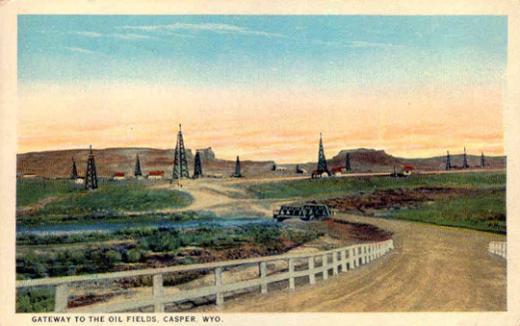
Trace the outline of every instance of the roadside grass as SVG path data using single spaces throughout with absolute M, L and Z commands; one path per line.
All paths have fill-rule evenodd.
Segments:
M 465 195 L 458 197 L 444 199 L 430 203 L 424 203 L 417 207 L 411 208 L 407 208 L 389 212 L 389 213 L 382 216 L 389 218 L 416 221 L 440 225 L 462 227 L 485 231 L 501 233 L 506 233 L 506 205 L 505 190 L 495 190 L 497 191 L 487 192 L 481 194 Z
M 250 185 L 246 186 L 246 190 L 253 196 L 260 199 L 310 198 L 317 199 L 323 199 L 328 197 L 374 191 L 378 189 L 403 188 L 428 187 L 478 188 L 488 188 L 505 187 L 506 177 L 506 173 L 494 172 L 492 173 L 454 173 L 434 175 L 414 175 L 404 178 L 395 178 L 387 176 L 353 177 L 294 180 L 290 180 Z

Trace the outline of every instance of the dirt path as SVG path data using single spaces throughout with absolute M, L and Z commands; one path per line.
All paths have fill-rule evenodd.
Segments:
M 184 180 L 181 188 L 167 184 L 160 185 L 156 188 L 167 188 L 176 189 L 190 193 L 193 197 L 193 202 L 189 205 L 182 208 L 156 210 L 153 212 L 170 213 L 184 211 L 212 211 L 218 215 L 227 216 L 239 215 L 272 217 L 272 210 L 283 202 L 289 201 L 276 199 L 270 200 L 252 198 L 243 188 L 233 186 L 238 183 L 247 183 L 252 181 L 248 179 L 240 179 L 218 180 L 206 179 L 202 182 L 199 180 Z
M 506 309 L 506 263 L 504 259 L 487 253 L 488 242 L 494 240 L 505 240 L 504 236 L 496 234 L 410 222 L 342 215 L 338 218 L 373 224 L 393 232 L 396 249 L 385 257 L 361 268 L 317 284 L 313 286 L 305 285 L 298 288 L 292 293 L 287 290 L 269 293 L 265 295 L 251 295 L 226 301 L 223 311 L 244 312 L 294 312 L 309 311 L 332 312 L 393 311 L 494 311 Z

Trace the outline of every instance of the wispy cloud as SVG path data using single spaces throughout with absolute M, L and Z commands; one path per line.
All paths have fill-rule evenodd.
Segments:
M 97 32 L 89 31 L 73 31 L 68 34 L 75 35 L 90 38 L 114 38 L 124 40 L 135 40 L 154 39 L 154 38 L 148 35 L 129 33 L 109 33 L 105 34 Z
M 63 47 L 69 51 L 78 53 L 89 54 L 96 54 L 99 52 L 97 52 L 83 48 L 77 47 Z
M 406 47 L 405 45 L 388 43 L 375 42 L 361 41 L 351 41 L 350 43 L 349 41 L 349 46 L 353 48 L 402 48 Z
M 196 24 L 194 23 L 171 23 L 173 24 L 153 25 L 121 26 L 120 29 L 133 30 L 137 30 L 147 32 L 152 32 L 156 31 L 167 32 L 186 31 L 195 32 L 204 31 L 225 34 L 231 34 L 252 35 L 270 37 L 285 37 L 283 34 L 254 30 L 235 25 L 225 24 L 203 23 Z
M 92 38 L 99 38 L 104 36 L 105 35 L 97 32 L 87 31 L 76 31 L 74 32 L 70 32 L 70 34 L 82 36 Z

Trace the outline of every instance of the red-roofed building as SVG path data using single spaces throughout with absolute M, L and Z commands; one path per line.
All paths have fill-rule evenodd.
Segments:
M 405 164 L 402 169 L 403 171 L 403 175 L 407 175 L 406 176 L 413 174 L 412 173 L 415 169 L 415 167 L 414 166 L 409 164 Z
M 334 167 L 336 168 L 332 168 L 331 171 L 332 175 L 337 176 L 339 176 L 343 174 L 344 172 L 345 174 L 346 169 L 343 167 Z
M 162 179 L 164 176 L 164 171 L 160 170 L 156 170 L 152 171 L 149 171 L 148 176 L 149 179 Z
M 123 172 L 115 172 L 112 179 L 115 180 L 124 180 L 125 178 L 125 173 Z

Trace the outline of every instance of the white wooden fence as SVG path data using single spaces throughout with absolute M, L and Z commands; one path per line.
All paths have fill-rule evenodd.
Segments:
M 176 266 L 161 268 L 76 276 L 22 280 L 16 282 L 16 288 L 26 288 L 48 286 L 55 286 L 55 312 L 66 312 L 68 308 L 69 287 L 78 283 L 106 281 L 147 276 L 152 276 L 153 280 L 152 295 L 127 302 L 109 303 L 88 307 L 84 312 L 117 312 L 133 310 L 153 306 L 155 312 L 164 312 L 164 305 L 204 297 L 213 297 L 217 305 L 222 305 L 226 294 L 240 290 L 258 287 L 262 293 L 267 293 L 269 284 L 288 280 L 289 289 L 295 289 L 295 279 L 305 277 L 311 285 L 316 283 L 316 275 L 321 274 L 323 280 L 327 280 L 330 274 L 337 276 L 339 271 L 344 272 L 368 263 L 382 256 L 394 248 L 392 239 L 380 242 L 360 244 L 311 254 L 281 255 L 228 261 Z M 162 277 L 166 274 L 185 272 L 201 271 L 202 270 L 213 270 L 215 284 L 182 291 L 169 295 L 165 294 Z M 231 283 L 224 283 L 222 276 L 224 269 L 233 267 L 250 266 L 259 266 L 259 275 L 253 279 Z M 284 261 L 288 269 L 278 270 L 268 275 L 267 264 Z M 295 270 L 295 266 L 304 267 L 304 269 Z M 321 262 L 321 266 L 316 266 L 316 262 Z
M 493 241 L 489 243 L 489 247 L 488 250 L 489 252 L 500 256 L 504 258 L 507 258 L 507 242 L 503 241 Z

